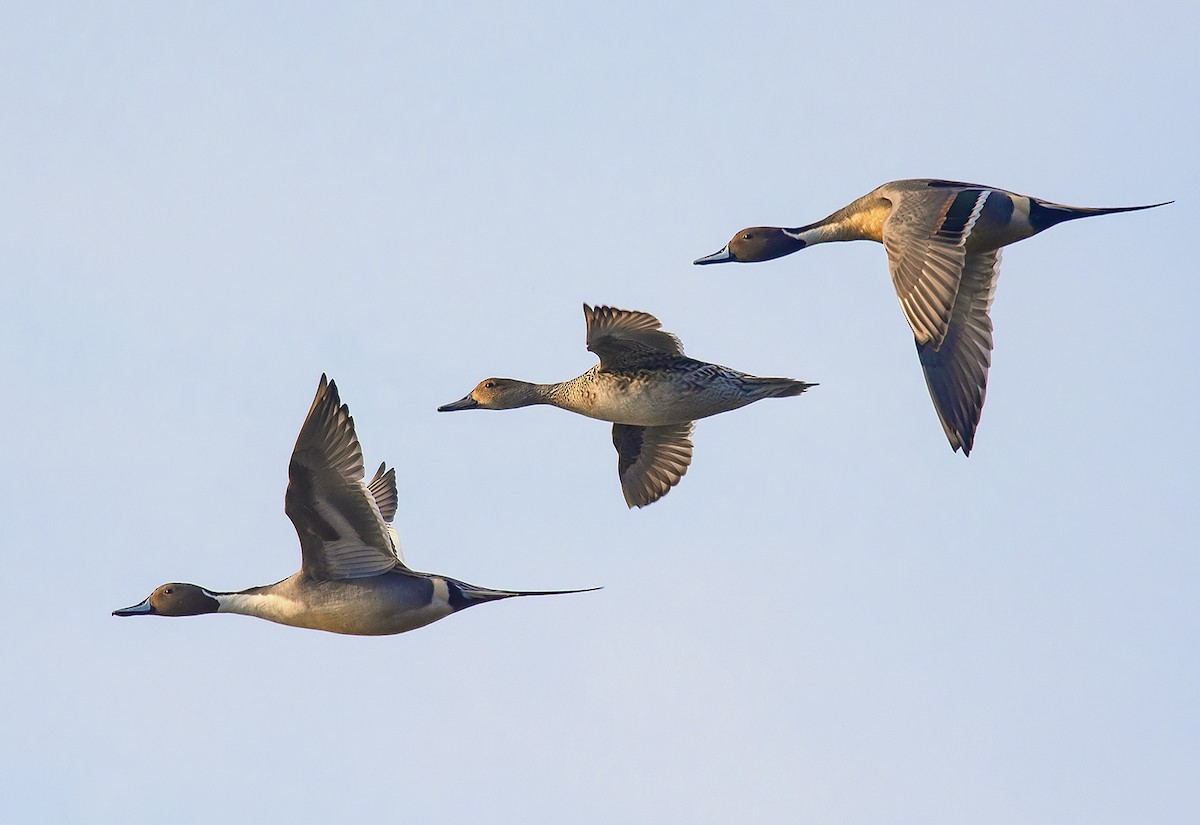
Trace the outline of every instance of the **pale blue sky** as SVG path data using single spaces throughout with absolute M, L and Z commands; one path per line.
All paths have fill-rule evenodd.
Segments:
M 961 823 L 1194 823 L 1200 806 L 1200 631 L 1195 250 L 1200 14 L 1188 3 L 826 4 L 329 4 L 4 4 L 0 26 L 0 338 L 7 378 L 0 497 L 8 568 L 0 814 L 5 821 L 329 821 Z M 961 178 L 1082 206 L 1178 201 L 1157 211 L 1074 222 L 1008 249 L 994 310 L 997 351 L 973 457 L 952 454 L 936 421 L 878 244 L 833 244 L 760 266 L 691 267 L 743 225 L 810 223 L 890 178 Z M 399 533 L 412 566 L 506 589 L 606 586 L 598 593 L 486 605 L 411 634 L 379 639 L 340 638 L 235 616 L 123 621 L 107 615 L 171 579 L 231 590 L 278 580 L 298 568 L 298 543 L 282 509 L 288 456 L 322 370 L 336 379 L 357 421 L 367 461 L 397 465 Z M 554 381 L 586 370 L 582 301 L 654 312 L 694 356 L 752 372 L 821 382 L 814 391 L 700 422 L 691 472 L 665 500 L 641 512 L 624 508 L 607 425 L 543 407 L 506 413 L 435 413 L 489 374 Z

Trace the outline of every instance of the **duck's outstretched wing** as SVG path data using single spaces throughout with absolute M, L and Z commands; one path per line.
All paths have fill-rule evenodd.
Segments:
M 403 562 L 403 554 L 398 536 L 392 524 L 398 505 L 398 496 L 395 478 L 395 468 L 386 468 L 386 463 L 381 463 L 375 475 L 367 486 L 386 525 L 390 540 L 397 557 Z
M 587 330 L 586 344 L 588 349 L 599 357 L 602 369 L 611 370 L 634 367 L 648 360 L 664 356 L 683 356 L 681 343 L 676 336 L 662 330 L 659 320 L 647 313 L 623 310 L 605 306 L 591 307 L 584 303 L 584 311 Z
M 285 511 L 297 530 L 301 545 L 303 573 L 316 580 L 349 579 L 379 575 L 401 564 L 398 545 L 383 512 L 385 508 L 394 516 L 395 508 L 394 475 L 378 472 L 370 487 L 363 483 L 364 471 L 361 449 L 348 408 L 340 402 L 336 384 L 322 376 L 316 396 L 300 432 L 289 464 L 289 483 L 285 498 Z
M 966 260 L 965 245 L 991 191 L 982 187 L 960 188 L 947 184 L 946 186 L 905 192 L 896 201 L 883 227 L 883 242 L 887 253 L 892 280 L 904 315 L 920 345 L 940 346 L 948 331 Z
M 649 427 L 615 424 L 613 428 L 613 441 L 619 456 L 618 470 L 624 496 L 629 507 L 643 507 L 656 501 L 668 493 L 686 473 L 692 458 L 693 445 L 690 439 L 694 423 L 688 422 L 683 424 Z
M 960 284 L 947 332 L 939 347 L 917 341 L 917 349 L 934 405 L 952 448 L 969 456 L 985 398 L 993 339 L 989 311 L 998 277 L 1000 249 L 966 256 Z

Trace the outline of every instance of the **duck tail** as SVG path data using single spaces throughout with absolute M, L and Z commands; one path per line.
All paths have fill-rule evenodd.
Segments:
M 554 595 L 561 595 L 588 592 L 603 589 L 599 587 L 577 589 L 542 591 L 517 591 L 496 589 L 476 586 L 461 582 L 451 581 L 451 604 L 455 604 L 454 590 L 457 586 L 458 593 L 465 602 L 461 606 L 465 606 L 515 597 Z
M 1040 230 L 1068 221 L 1086 217 L 1126 212 L 1138 211 L 1160 207 L 1175 202 L 1171 201 L 1145 205 L 1122 207 L 1074 207 L 1030 198 L 1030 222 Z
M 799 395 L 811 387 L 818 386 L 818 384 L 786 378 L 779 378 L 748 376 L 744 380 L 745 387 L 756 394 L 758 398 L 787 397 Z

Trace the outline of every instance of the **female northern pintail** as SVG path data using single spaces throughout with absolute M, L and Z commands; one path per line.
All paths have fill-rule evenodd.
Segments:
M 763 378 L 685 357 L 679 339 L 662 329 L 659 321 L 650 314 L 599 306 L 594 309 L 584 303 L 587 348 L 598 356 L 601 362 L 576 378 L 553 384 L 536 384 L 504 378 L 486 378 L 461 400 L 438 408 L 440 412 L 481 408 L 498 410 L 545 404 L 613 423 L 613 441 L 619 455 L 618 470 L 627 506 L 642 507 L 658 500 L 680 481 L 691 461 L 693 445 L 690 439 L 694 420 L 737 409 L 764 398 L 796 396 L 815 384 L 784 378 Z
M 1153 208 L 1170 202 L 1134 207 L 1100 208 L 1070 207 L 981 185 L 919 178 L 887 183 L 818 222 L 797 228 L 753 227 L 739 231 L 723 250 L 694 261 L 695 264 L 769 261 L 821 242 L 870 240 L 883 243 L 902 310 L 915 336 L 918 353 L 936 410 L 952 447 L 969 456 L 984 400 L 993 341 L 989 311 L 996 283 L 1002 247 L 1034 235 L 1056 224 L 1084 217 Z
M 481 588 L 451 578 L 412 571 L 403 562 L 398 539 L 391 523 L 397 508 L 396 472 L 382 464 L 371 481 L 365 485 L 362 452 L 348 408 L 340 403 L 336 384 L 323 375 L 315 398 L 302 427 L 291 458 L 284 509 L 299 534 L 302 554 L 301 570 L 279 583 L 233 592 L 215 592 L 192 584 L 170 583 L 159 586 L 142 603 L 113 612 L 118 616 L 154 615 L 185 616 L 222 612 L 246 614 L 282 624 L 353 635 L 389 635 L 415 629 L 473 605 L 509 597 L 584 592 L 580 590 L 528 592 Z

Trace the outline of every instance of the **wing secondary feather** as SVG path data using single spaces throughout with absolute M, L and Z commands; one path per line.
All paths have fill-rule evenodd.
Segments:
M 350 579 L 378 575 L 400 565 L 399 545 L 389 523 L 397 508 L 394 474 L 381 466 L 370 486 L 363 483 L 364 471 L 361 449 L 348 408 L 340 402 L 336 384 L 323 375 L 315 398 L 298 437 L 289 466 L 289 481 L 284 510 L 295 526 L 301 544 L 303 573 L 316 580 Z

